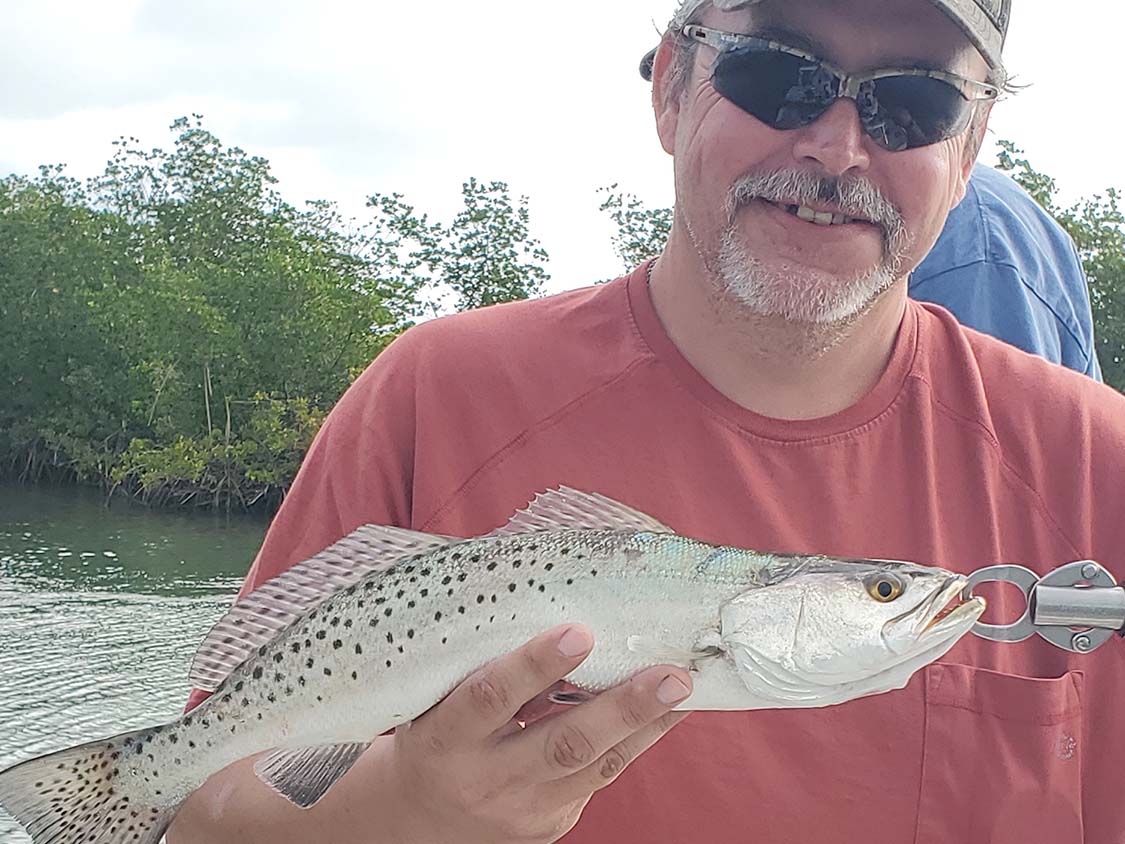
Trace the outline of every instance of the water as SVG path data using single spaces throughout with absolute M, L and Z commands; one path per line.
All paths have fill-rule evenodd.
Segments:
M 106 508 L 96 491 L 34 488 L 0 485 L 0 769 L 33 755 L 166 720 L 179 714 L 188 695 L 187 670 L 196 646 L 231 601 L 265 533 L 266 521 L 256 517 L 169 513 L 120 504 Z M 30 838 L 0 809 L 0 843 L 28 844 Z

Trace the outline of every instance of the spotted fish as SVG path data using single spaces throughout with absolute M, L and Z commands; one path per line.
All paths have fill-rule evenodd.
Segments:
M 679 708 L 722 710 L 826 706 L 902 687 L 916 670 L 948 651 L 985 609 L 982 598 L 960 601 L 964 578 L 939 569 L 898 562 L 770 554 L 714 545 L 680 536 L 649 516 L 599 495 L 563 488 L 544 493 L 494 533 L 468 540 L 383 526 L 365 526 L 237 601 L 206 637 L 191 666 L 191 684 L 214 693 L 196 709 L 171 722 L 31 759 L 0 772 L 0 804 L 24 826 L 36 844 L 157 842 L 184 800 L 213 774 L 235 761 L 260 754 L 254 772 L 284 798 L 301 807 L 311 806 L 352 766 L 374 737 L 424 713 L 478 667 L 558 623 L 582 622 L 592 629 L 597 644 L 588 659 L 568 677 L 580 698 L 612 687 L 649 665 L 676 664 L 693 671 L 693 693 Z

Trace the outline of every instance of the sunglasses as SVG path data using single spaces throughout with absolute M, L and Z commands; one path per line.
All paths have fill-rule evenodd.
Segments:
M 712 84 L 719 94 L 736 106 L 775 129 L 784 130 L 806 126 L 820 117 L 838 98 L 854 99 L 864 131 L 881 147 L 894 152 L 931 145 L 960 134 L 968 127 L 977 103 L 996 99 L 1000 91 L 994 86 L 942 71 L 913 68 L 888 68 L 850 75 L 806 52 L 772 40 L 715 30 L 690 24 L 682 29 L 683 35 L 712 47 L 719 52 L 712 69 Z

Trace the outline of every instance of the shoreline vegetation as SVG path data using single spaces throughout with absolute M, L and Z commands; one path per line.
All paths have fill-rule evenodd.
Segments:
M 119 139 L 103 173 L 80 184 L 59 165 L 41 167 L 37 177 L 13 175 L 0 179 L 0 321 L 0 481 L 88 485 L 153 506 L 274 512 L 281 503 L 313 438 L 335 401 L 393 338 L 422 318 L 542 294 L 549 257 L 531 233 L 527 198 L 511 199 L 506 183 L 471 180 L 462 185 L 463 209 L 449 222 L 432 221 L 397 194 L 369 196 L 367 221 L 344 219 L 332 202 L 312 201 L 300 211 L 281 199 L 267 161 L 221 143 L 195 116 L 174 121 L 172 150 L 141 150 L 134 139 Z M 1054 180 L 1035 171 L 1012 144 L 1003 141 L 1000 164 L 1063 224 L 1075 239 L 1089 276 L 1099 356 L 1108 384 L 1125 389 L 1125 227 L 1115 190 L 1062 209 Z M 613 184 L 599 206 L 617 228 L 612 242 L 625 270 L 658 253 L 672 223 L 671 209 L 651 209 Z

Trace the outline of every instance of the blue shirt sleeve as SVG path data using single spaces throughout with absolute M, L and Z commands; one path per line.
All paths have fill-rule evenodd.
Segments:
M 1095 350 L 1094 332 L 1087 280 L 1077 249 L 1066 231 L 1011 178 L 992 168 L 979 164 L 974 170 L 964 200 L 951 212 L 942 233 L 930 254 L 910 277 L 910 296 L 946 307 L 961 323 L 1102 381 L 1102 374 Z
M 1014 267 L 981 261 L 970 265 L 962 265 L 916 283 L 910 290 L 910 297 L 940 305 L 951 311 L 963 325 L 989 334 L 1024 350 L 1101 380 L 1101 371 L 1091 343 L 1073 333 L 1060 321 L 1051 308 L 1027 287 L 1019 271 Z

